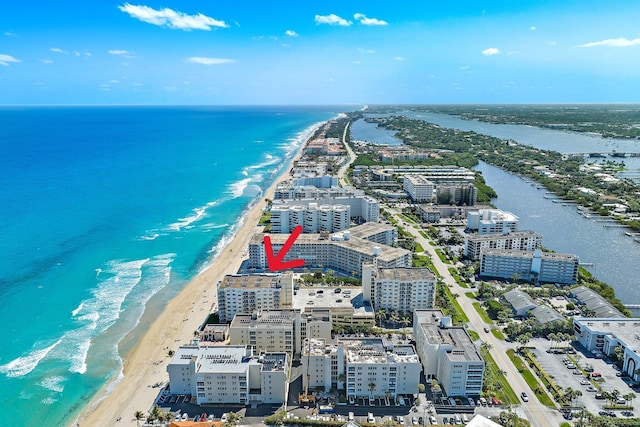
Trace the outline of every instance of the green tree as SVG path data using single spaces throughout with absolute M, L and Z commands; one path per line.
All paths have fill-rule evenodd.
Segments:
M 146 417 L 145 416 L 143 412 L 138 410 L 139 411 L 135 411 L 134 416 L 134 421 L 135 419 L 138 427 L 140 426 L 140 420 L 142 420 Z

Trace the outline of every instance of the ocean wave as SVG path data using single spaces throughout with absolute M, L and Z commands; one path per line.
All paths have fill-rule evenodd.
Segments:
M 18 377 L 26 375 L 33 371 L 37 367 L 41 360 L 45 358 L 53 349 L 61 343 L 62 339 L 60 339 L 47 347 L 34 350 L 24 356 L 19 357 L 4 365 L 0 365 L 0 373 L 4 374 L 8 377 Z
M 41 403 L 45 405 L 51 405 L 57 402 L 59 400 L 51 397 L 46 397 L 48 398 L 42 399 Z
M 251 181 L 251 178 L 246 178 L 229 185 L 228 190 L 232 195 L 233 198 L 237 198 L 243 196 L 244 191 L 247 187 Z
M 213 207 L 225 200 L 219 199 L 207 203 L 203 206 L 196 208 L 192 210 L 193 214 L 187 217 L 180 218 L 175 222 L 167 226 L 166 229 L 168 231 L 179 231 L 184 228 L 189 228 L 192 224 L 201 219 L 205 216 L 206 212 L 209 208 Z
M 200 229 L 205 232 L 207 232 L 211 231 L 215 229 L 225 228 L 229 226 L 230 225 L 226 223 L 222 224 L 208 223 L 200 226 Z
M 60 393 L 65 390 L 63 385 L 65 378 L 61 376 L 47 376 L 41 380 L 38 384 L 39 386 L 51 391 L 55 392 Z
M 156 239 L 161 235 L 158 233 L 153 233 L 151 234 L 147 234 L 139 237 L 138 240 L 144 240 L 151 241 Z
M 72 316 L 73 317 L 74 317 L 81 311 L 84 306 L 84 304 L 85 303 L 81 302 L 78 307 L 71 312 Z

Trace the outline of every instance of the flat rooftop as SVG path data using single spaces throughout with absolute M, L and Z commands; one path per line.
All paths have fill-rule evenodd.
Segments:
M 541 235 L 532 231 L 517 231 L 513 232 L 509 232 L 508 234 L 469 234 L 464 237 L 470 241 L 480 241 L 478 242 L 486 241 L 490 241 L 503 239 L 526 238 L 531 238 L 536 237 L 541 239 L 543 237 Z
M 379 269 L 377 279 L 382 280 L 416 281 L 421 280 L 436 280 L 435 275 L 429 268 L 395 268 L 393 269 Z
M 231 328 L 242 327 L 256 327 L 264 325 L 268 325 L 274 328 L 279 328 L 283 327 L 287 328 L 291 328 L 294 322 L 295 316 L 295 312 L 291 310 L 271 310 L 267 311 L 260 311 L 256 313 L 240 313 L 235 315 L 231 323 Z
M 416 314 L 420 327 L 423 331 L 426 338 L 429 343 L 434 344 L 450 346 L 452 351 L 447 352 L 448 357 L 453 360 L 472 362 L 476 361 L 483 362 L 481 357 L 473 342 L 463 327 L 458 326 L 440 327 L 443 314 L 440 310 L 416 310 Z
M 258 360 L 262 364 L 261 371 L 284 371 L 287 367 L 287 353 L 267 353 L 261 356 L 260 356 Z
M 335 293 L 335 287 L 310 287 L 308 288 L 301 288 L 295 292 L 293 303 L 293 308 L 304 311 L 306 307 L 307 310 L 328 309 L 333 312 L 340 309 L 352 309 L 356 312 L 368 313 L 372 313 L 373 310 L 370 305 L 365 305 L 363 300 L 361 287 L 343 287 L 341 293 Z
M 524 258 L 534 258 L 534 251 L 526 251 L 506 249 L 487 249 L 483 251 L 484 254 L 491 255 L 511 257 Z M 547 252 L 541 252 L 541 258 L 547 260 L 571 261 L 575 261 L 577 258 L 577 256 L 573 254 L 563 254 Z
M 245 346 L 181 346 L 177 350 L 170 363 L 174 365 L 190 365 L 192 358 L 197 358 L 197 372 L 241 372 L 245 371 L 250 359 L 247 355 L 247 350 Z
M 396 347 L 385 347 L 382 338 L 340 338 L 337 343 L 345 348 L 346 360 L 350 363 L 364 363 L 368 364 L 383 363 L 419 363 L 419 359 L 413 347 L 409 345 L 404 345 Z
M 292 272 L 286 272 L 281 274 L 277 273 L 244 274 L 237 274 L 225 275 L 219 285 L 219 289 L 230 288 L 279 288 L 281 283 L 285 283 L 292 280 Z

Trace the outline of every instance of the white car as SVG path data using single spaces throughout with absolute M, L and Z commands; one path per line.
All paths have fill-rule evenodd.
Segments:
M 521 399 L 522 397 L 523 402 L 528 402 L 528 400 L 529 400 L 527 395 L 526 392 L 522 392 L 521 395 Z
M 591 383 L 588 379 L 584 379 L 580 381 L 580 384 L 583 385 L 590 385 Z

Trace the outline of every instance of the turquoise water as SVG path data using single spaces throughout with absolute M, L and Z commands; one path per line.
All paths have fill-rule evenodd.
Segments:
M 2 304 L 0 338 L 4 344 L 0 353 L 0 405 L 5 419 L 19 420 L 27 426 L 66 425 L 101 387 L 118 376 L 121 366 L 120 344 L 125 351 L 133 343 L 122 341 L 139 323 L 148 301 L 159 308 L 201 270 L 233 234 L 247 209 L 280 174 L 313 125 L 336 116 L 348 107 L 44 107 L 40 108 L 2 107 L 0 111 L 0 295 Z

